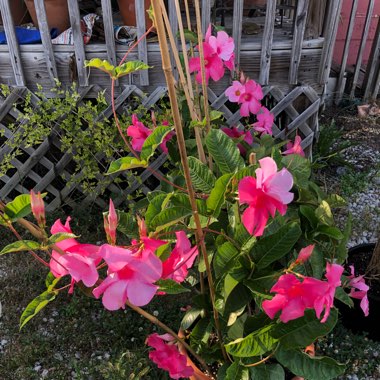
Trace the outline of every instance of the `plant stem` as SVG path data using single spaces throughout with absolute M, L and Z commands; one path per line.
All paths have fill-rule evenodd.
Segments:
M 190 202 L 196 227 L 196 236 L 200 246 L 205 263 L 210 293 L 211 302 L 213 307 L 213 312 L 216 330 L 223 355 L 226 361 L 228 360 L 225 350 L 220 325 L 218 312 L 215 306 L 215 291 L 213 279 L 204 239 L 194 191 L 192 184 L 184 136 L 182 126 L 182 122 L 177 100 L 175 85 L 175 81 L 173 76 L 165 30 L 161 9 L 159 4 L 160 0 L 153 0 L 152 3 L 155 17 L 156 25 L 162 60 L 162 66 L 168 87 L 168 91 L 177 138 L 178 147 L 179 151 Z
M 205 370 L 211 373 L 209 368 L 203 359 L 182 339 L 175 332 L 162 322 L 158 319 L 146 311 L 139 307 L 132 304 L 127 300 L 126 305 L 151 322 L 172 336 L 185 347 L 188 352 L 192 354 Z

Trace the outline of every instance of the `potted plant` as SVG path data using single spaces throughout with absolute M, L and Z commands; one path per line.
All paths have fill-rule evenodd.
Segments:
M 10 9 L 14 24 L 14 25 L 18 26 L 28 22 L 30 21 L 30 16 L 24 2 L 24 0 L 14 0 L 10 2 Z M 0 25 L 4 24 L 1 18 L 1 13 L 0 16 Z
M 60 34 L 61 33 L 66 30 L 70 27 L 70 22 L 68 8 L 67 0 L 44 0 L 44 1 L 49 29 L 56 28 Z M 32 18 L 34 26 L 38 27 L 38 22 L 35 7 L 34 0 L 24 0 L 27 7 Z
M 259 84 L 240 73 L 225 92 L 231 103 L 235 103 L 241 115 L 255 118 L 256 122 L 241 129 L 226 127 L 222 113 L 209 108 L 207 97 L 208 80 L 220 80 L 227 69 L 234 72 L 234 41 L 222 30 L 213 35 L 210 26 L 203 39 L 198 24 L 198 56 L 184 57 L 185 69 L 180 65 L 180 57 L 173 38 L 171 47 L 179 72 L 180 83 L 176 83 L 173 76 L 166 33 L 172 33 L 158 1 L 153 0 L 153 8 L 170 103 L 170 114 L 142 112 L 132 115 L 128 128 L 122 127 L 115 110 L 115 123 L 127 148 L 126 155 L 112 162 L 107 173 L 111 175 L 120 171 L 141 169 L 152 171 L 161 182 L 160 188 L 139 201 L 135 212 L 116 210 L 111 199 L 108 212 L 103 213 L 107 242 L 99 246 L 84 243 L 71 231 L 69 218 L 63 223 L 59 220 L 47 228 L 42 194 L 21 195 L 7 204 L 0 203 L 0 223 L 19 238 L 15 223 L 27 229 L 34 238 L 30 240 L 19 240 L 3 248 L 0 255 L 28 251 L 49 270 L 45 291 L 27 306 L 20 320 L 21 328 L 61 292 L 78 288 L 100 300 L 107 311 L 130 308 L 157 326 L 161 332 L 147 336 L 146 343 L 150 348 L 149 358 L 173 378 L 210 379 L 262 379 L 270 373 L 277 379 L 285 379 L 285 370 L 311 380 L 331 379 L 343 374 L 344 365 L 330 358 L 308 355 L 306 348 L 333 329 L 338 317 L 334 304 L 336 298 L 346 300 L 349 296 L 345 289 L 355 289 L 361 277 L 346 283 L 343 276 L 349 230 L 341 231 L 335 224 L 332 210 L 344 203 L 339 196 L 324 193 L 310 178 L 310 162 L 305 156 L 298 137 L 284 149 L 284 142 L 275 141 L 271 133 L 275 115 L 262 105 L 263 91 Z M 183 292 L 191 292 L 193 297 L 180 325 L 171 327 L 143 308 L 155 297 L 169 297 Z M 115 81 L 133 72 L 150 68 L 142 62 L 126 60 L 136 41 L 117 67 L 96 57 L 85 64 L 109 74 L 113 90 Z M 168 172 L 164 176 L 149 165 L 156 154 L 167 154 Z M 192 97 L 189 83 L 194 78 L 201 86 L 204 94 Z M 35 217 L 35 223 L 23 219 L 31 211 Z M 122 243 L 120 233 L 125 235 Z
M 360 305 L 362 300 L 354 298 L 348 305 L 341 303 L 339 307 L 342 317 L 342 321 L 345 326 L 353 331 L 363 331 L 368 332 L 368 338 L 376 340 L 380 340 L 380 332 L 378 327 L 378 323 L 380 319 L 380 243 L 366 243 L 355 246 L 349 250 L 347 262 L 347 265 L 352 273 L 360 272 L 365 274 L 370 286 L 368 293 L 368 307 L 370 311 L 368 317 L 364 317 L 360 309 Z
M 137 26 L 136 20 L 135 5 L 135 0 L 118 0 L 118 4 L 120 12 L 122 17 L 123 25 L 130 26 Z M 147 30 L 152 24 L 151 20 L 147 14 L 145 14 L 145 24 Z M 144 8 L 146 12 L 149 8 L 151 4 L 151 0 L 144 0 Z

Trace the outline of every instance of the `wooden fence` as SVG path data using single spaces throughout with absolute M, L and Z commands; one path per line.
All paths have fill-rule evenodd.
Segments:
M 318 111 L 331 66 L 332 50 L 338 25 L 337 16 L 340 12 L 341 0 L 297 0 L 287 1 L 293 22 L 285 31 L 278 27 L 279 7 L 284 1 L 268 0 L 260 35 L 246 36 L 242 30 L 246 13 L 243 0 L 234 0 L 231 26 L 236 48 L 236 58 L 245 73 L 262 84 L 266 95 L 265 101 L 275 116 L 274 135 L 280 139 L 285 139 L 297 131 L 303 139 L 303 147 L 310 154 L 313 141 L 318 132 Z M 54 85 L 57 78 L 67 87 L 72 82 L 72 65 L 76 67 L 77 77 L 81 99 L 94 97 L 103 89 L 110 101 L 110 80 L 104 73 L 94 70 L 90 72 L 83 66 L 84 60 L 98 57 L 116 64 L 126 52 L 127 46 L 116 45 L 114 37 L 111 0 L 101 0 L 106 43 L 84 45 L 80 27 L 80 12 L 77 0 L 68 0 L 69 10 L 75 45 L 67 46 L 52 45 L 48 28 L 43 0 L 35 0 L 37 15 L 43 43 L 39 45 L 18 45 L 9 6 L 11 0 L 0 0 L 0 7 L 8 44 L 0 46 L 0 81 L 11 86 L 13 92 L 5 98 L 0 98 L 0 128 L 4 133 L 5 139 L 12 139 L 12 133 L 7 127 L 7 120 L 14 120 L 21 111 L 12 106 L 17 102 L 22 103 L 26 93 L 34 94 L 37 84 L 41 85 L 46 96 L 51 96 L 50 90 Z M 69 179 L 72 175 L 68 169 L 73 157 L 64 151 L 55 161 L 48 155 L 49 149 L 60 146 L 58 134 L 54 132 L 41 144 L 34 147 L 21 147 L 24 153 L 23 159 L 13 161 L 15 168 L 0 179 L 0 199 L 9 199 L 34 187 L 35 190 L 49 192 L 46 198 L 50 211 L 67 203 L 73 207 L 77 204 L 95 204 L 104 209 L 111 193 L 117 206 L 125 201 L 128 195 L 140 189 L 145 195 L 159 186 L 159 181 L 149 169 L 139 173 L 139 179 L 130 173 L 117 174 L 121 178 L 128 179 L 129 187 L 113 183 L 113 177 L 98 176 L 99 186 L 90 194 L 86 194 L 80 185 L 65 186 L 57 179 L 64 175 Z M 138 96 L 147 108 L 156 103 L 166 92 L 158 45 L 144 41 L 130 54 L 130 59 L 141 59 L 155 68 L 119 80 L 115 93 L 118 111 L 133 96 Z M 231 77 L 227 74 L 222 80 L 208 88 L 208 98 L 212 107 L 224 113 L 227 125 L 239 125 L 240 112 L 232 112 L 228 107 L 224 91 L 231 81 Z M 139 22 L 137 35 L 142 36 L 146 29 L 142 1 L 136 0 L 136 17 Z M 202 0 L 202 23 L 204 30 L 211 19 L 209 0 Z M 169 5 L 168 12 L 175 35 L 179 26 L 174 7 Z M 166 158 L 162 154 L 152 165 L 159 173 Z M 0 161 L 7 152 L 6 140 L 0 147 Z M 112 118 L 110 106 L 101 117 Z M 101 192 L 104 184 L 107 189 L 102 196 Z
M 375 4 L 375 0 L 369 1 L 365 19 L 365 23 L 362 32 L 359 50 L 357 54 L 355 67 L 352 69 L 347 67 L 347 62 L 349 54 L 354 30 L 357 26 L 358 21 L 357 14 L 358 5 L 360 0 L 353 0 L 347 31 L 341 64 L 338 68 L 339 72 L 336 90 L 335 104 L 339 104 L 342 100 L 345 91 L 351 101 L 357 96 L 365 102 L 371 100 L 375 100 L 379 94 L 380 80 L 380 16 L 373 17 L 373 13 Z M 372 21 L 377 23 L 375 38 L 372 43 L 370 57 L 366 66 L 362 65 L 364 51 L 368 42 L 368 37 Z

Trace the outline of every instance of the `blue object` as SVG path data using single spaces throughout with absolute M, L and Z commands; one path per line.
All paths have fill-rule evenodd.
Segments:
M 41 43 L 41 38 L 40 31 L 36 29 L 30 29 L 16 26 L 15 29 L 17 39 L 20 45 L 21 44 L 32 44 Z M 0 33 L 0 44 L 7 44 L 5 32 L 3 31 L 1 32 Z M 51 38 L 55 38 L 58 34 L 58 30 L 55 28 L 53 28 L 50 33 L 51 34 Z

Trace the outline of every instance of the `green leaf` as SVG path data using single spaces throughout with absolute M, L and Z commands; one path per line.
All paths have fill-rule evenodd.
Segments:
M 118 65 L 115 69 L 115 79 L 117 79 L 121 77 L 132 73 L 137 71 L 150 69 L 152 67 L 148 65 L 143 62 L 139 61 L 129 61 L 119 66 Z
M 206 144 L 209 152 L 212 157 L 215 161 L 222 174 L 233 173 L 238 170 L 244 168 L 244 162 L 236 145 L 225 133 L 220 130 L 212 129 L 208 134 L 206 138 Z
M 342 263 L 347 259 L 348 253 L 347 244 L 349 240 L 351 235 L 352 223 L 352 217 L 350 213 L 349 213 L 343 233 L 343 238 L 339 243 L 336 250 L 336 255 L 337 263 L 341 264 Z
M 190 29 L 184 29 L 184 33 L 185 39 L 187 42 L 191 42 L 197 44 L 198 42 L 198 38 L 197 33 L 194 32 L 189 30 Z M 177 36 L 178 38 L 180 35 L 178 31 Z
M 212 325 L 208 318 L 204 318 L 200 320 L 199 320 L 193 329 L 190 335 L 191 340 L 200 343 L 200 342 L 207 343 L 208 340 L 212 331 Z
M 320 225 L 315 231 L 315 236 L 319 235 L 319 234 L 327 236 L 332 238 L 336 240 L 340 240 L 344 238 L 344 236 L 342 232 L 336 227 L 333 227 L 324 225 Z
M 283 366 L 288 368 L 295 375 L 304 377 L 309 380 L 327 380 L 335 378 L 344 373 L 345 369 L 345 365 L 337 362 L 333 359 L 328 357 L 311 357 L 305 353 L 295 349 L 288 350 L 280 346 L 276 353 L 276 358 Z
M 354 303 L 351 297 L 340 287 L 337 287 L 335 293 L 335 298 L 342 302 L 351 308 L 354 307 Z
M 240 338 L 232 342 L 225 345 L 227 352 L 232 355 L 238 357 L 249 357 L 262 355 L 269 351 L 273 348 L 277 341 L 277 340 L 270 335 L 270 331 L 272 327 L 272 324 L 250 334 L 244 338 Z
M 208 197 L 206 202 L 208 211 L 210 215 L 216 217 L 218 216 L 225 201 L 225 197 L 228 190 L 228 186 L 232 177 L 232 174 L 226 174 L 217 179 L 214 187 L 211 192 L 209 197 Z
M 265 268 L 277 260 L 285 256 L 290 251 L 301 235 L 301 230 L 298 224 L 294 222 L 281 227 L 276 233 L 263 238 L 258 241 L 251 252 L 254 261 L 259 269 Z
M 159 291 L 165 292 L 167 294 L 178 294 L 188 292 L 190 292 L 190 289 L 185 288 L 184 286 L 171 279 L 162 279 L 156 282 L 156 285 L 160 286 L 159 287 Z
M 315 214 L 315 208 L 311 207 L 312 206 L 301 205 L 299 208 L 300 213 L 308 220 L 312 228 L 316 228 L 318 224 L 318 219 Z
M 47 304 L 55 299 L 58 293 L 58 291 L 45 291 L 29 303 L 26 308 L 22 314 L 20 318 L 20 330 L 24 327 L 26 323 L 41 311 Z
M 267 275 L 264 274 L 259 272 L 255 272 L 255 277 L 251 279 L 245 281 L 244 284 L 253 292 L 265 293 L 269 293 L 269 292 L 276 280 L 279 276 L 275 272 Z
M 138 230 L 138 226 L 135 218 L 131 214 L 121 211 L 117 210 L 118 217 L 118 221 L 117 230 L 124 234 L 125 235 L 130 238 L 134 238 L 138 236 L 139 235 Z
M 94 58 L 89 61 L 85 61 L 85 67 L 93 67 L 98 69 L 106 73 L 113 79 L 117 79 L 121 77 L 129 74 L 136 71 L 141 70 L 145 70 L 151 67 L 140 61 L 129 61 L 121 65 L 116 67 L 108 62 L 107 60 L 102 60 L 98 58 Z
M 196 189 L 206 193 L 209 193 L 213 188 L 216 180 L 214 175 L 208 167 L 208 166 L 204 164 L 196 158 L 189 156 L 188 160 L 192 182 L 195 188 Z
M 156 149 L 163 141 L 166 136 L 171 132 L 173 128 L 169 126 L 158 126 L 158 127 L 153 130 L 153 131 L 147 138 L 144 142 L 141 152 L 140 156 L 140 160 L 148 162 L 149 160 L 153 155 Z
M 330 194 L 325 200 L 330 206 L 332 208 L 339 208 L 347 206 L 347 204 L 346 200 L 342 197 L 336 194 Z
M 49 244 L 54 244 L 63 240 L 71 238 L 75 238 L 74 239 L 79 237 L 72 233 L 59 232 L 51 236 L 50 236 L 48 240 Z
M 249 372 L 250 370 L 250 378 L 253 380 L 285 380 L 285 372 L 283 368 L 280 364 L 263 364 L 254 367 L 250 367 Z
M 30 214 L 31 212 L 31 204 L 30 195 L 28 194 L 22 194 L 18 196 L 15 199 L 5 205 L 4 211 L 5 215 L 12 221 L 14 221 L 18 219 L 18 218 L 22 218 Z M 47 196 L 45 192 L 42 196 L 42 197 Z
M 225 243 L 217 247 L 217 251 L 214 256 L 213 260 L 213 264 L 215 272 L 217 278 L 224 274 L 228 269 L 228 268 L 232 266 L 235 258 L 239 255 L 239 251 L 237 249 L 233 244 L 229 242 L 225 242 Z
M 140 160 L 132 156 L 126 156 L 128 157 L 123 157 L 112 162 L 106 174 L 112 174 L 117 172 L 131 169 L 136 168 L 145 168 L 149 165 L 148 164 L 145 160 Z
M 191 210 L 184 207 L 172 207 L 163 210 L 157 215 L 153 218 L 150 224 L 151 228 L 157 232 L 170 226 L 171 225 L 183 220 L 187 216 L 191 215 Z
M 323 200 L 317 209 L 316 208 L 315 214 L 319 221 L 321 223 L 328 226 L 333 226 L 334 224 L 334 219 L 329 204 L 325 201 Z
M 0 255 L 6 254 L 7 253 L 16 252 L 36 250 L 40 249 L 40 243 L 34 241 L 26 240 L 21 240 L 23 241 L 18 241 L 10 244 L 6 246 L 0 251 Z
M 249 380 L 249 370 L 243 366 L 240 365 L 239 362 L 235 362 L 231 365 L 230 365 L 226 372 L 225 380 Z
M 148 194 L 149 204 L 145 214 L 145 221 L 148 226 L 150 226 L 153 219 L 156 216 L 160 213 L 162 209 L 162 205 L 165 200 L 167 196 L 167 194 L 158 194 L 156 195 L 152 198 L 151 199 L 150 194 Z
M 298 155 L 290 155 L 283 157 L 282 162 L 285 167 L 289 170 L 293 177 L 294 183 L 298 186 L 302 188 L 307 188 L 309 183 L 309 178 L 311 174 L 311 168 L 310 161 L 307 159 Z
M 198 317 L 202 316 L 202 310 L 197 308 L 191 308 L 191 309 L 187 311 L 183 318 L 181 322 L 181 329 L 185 330 L 192 326 L 195 321 L 196 321 Z
M 303 348 L 311 344 L 319 337 L 325 336 L 327 334 L 333 329 L 337 321 L 338 313 L 336 309 L 332 309 L 329 317 L 325 323 L 321 323 L 319 319 L 316 316 L 314 310 L 306 310 L 305 314 L 303 317 L 292 320 L 286 323 L 278 323 L 271 331 L 272 336 L 280 341 L 282 346 L 288 348 Z
M 45 284 L 48 291 L 52 291 L 57 283 L 61 280 L 61 276 L 60 278 L 56 278 L 51 272 L 49 272 L 45 280 Z
M 96 68 L 108 74 L 111 78 L 115 79 L 116 74 L 115 73 L 115 66 L 111 64 L 106 60 L 102 60 L 98 58 L 94 58 L 89 61 L 85 61 L 85 67 L 91 67 Z

